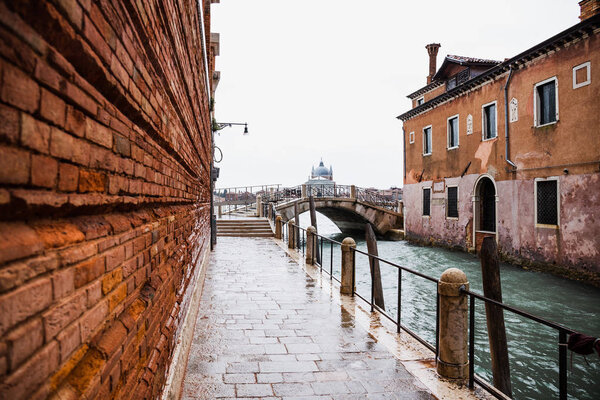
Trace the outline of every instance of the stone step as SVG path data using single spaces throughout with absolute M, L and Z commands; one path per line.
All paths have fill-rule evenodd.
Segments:
M 232 233 L 223 233 L 217 232 L 217 236 L 226 237 L 274 237 L 274 235 L 272 232 L 266 233 L 242 233 L 238 232 Z

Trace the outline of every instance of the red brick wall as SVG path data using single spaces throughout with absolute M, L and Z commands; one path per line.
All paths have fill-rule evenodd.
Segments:
M 194 0 L 135 1 L 131 0 L 0 0 L 0 399 L 42 399 L 57 394 L 63 399 L 85 398 L 156 398 L 162 387 L 179 325 L 190 295 L 189 286 L 199 275 L 199 261 L 209 246 L 209 210 L 210 122 L 199 10 Z

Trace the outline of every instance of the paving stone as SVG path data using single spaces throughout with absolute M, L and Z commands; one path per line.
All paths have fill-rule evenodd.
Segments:
M 220 237 L 207 269 L 203 293 L 183 385 L 182 399 L 244 398 L 279 399 L 337 399 L 341 400 L 362 399 L 434 399 L 381 344 L 355 323 L 353 317 L 338 305 L 333 305 L 330 296 L 315 285 L 314 281 L 270 239 Z

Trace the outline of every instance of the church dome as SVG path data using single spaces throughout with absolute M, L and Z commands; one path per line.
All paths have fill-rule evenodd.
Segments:
M 327 176 L 327 177 L 331 175 L 329 169 L 325 167 L 323 161 L 321 160 L 319 165 L 314 171 L 313 176 L 317 177 L 321 176 L 323 177 Z

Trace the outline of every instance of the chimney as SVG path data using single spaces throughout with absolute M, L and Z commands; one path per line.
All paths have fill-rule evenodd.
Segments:
M 585 20 L 591 17 L 600 13 L 600 0 L 583 0 L 579 2 L 580 10 L 580 15 L 579 17 L 581 21 Z
M 429 74 L 427 77 L 427 84 L 431 83 L 432 79 L 436 72 L 436 65 L 437 55 L 438 51 L 441 46 L 439 43 L 433 43 L 431 44 L 425 45 L 429 55 Z

